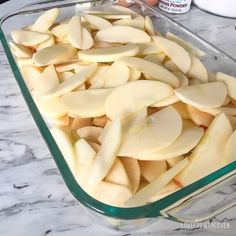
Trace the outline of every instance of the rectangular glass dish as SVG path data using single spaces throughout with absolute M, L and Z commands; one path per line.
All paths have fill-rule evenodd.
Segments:
M 55 0 L 49 2 L 47 1 L 30 4 L 4 17 L 1 21 L 0 35 L 1 41 L 16 80 L 21 90 L 23 96 L 43 138 L 47 145 L 66 184 L 73 195 L 90 214 L 94 218 L 98 221 L 112 228 L 123 230 L 128 230 L 140 228 L 155 221 L 159 217 L 164 217 L 173 220 L 184 222 L 190 222 L 203 221 L 211 218 L 227 209 L 236 205 L 236 194 L 234 191 L 226 196 L 223 202 L 217 202 L 217 196 L 219 196 L 219 188 L 222 193 L 235 184 L 235 179 L 236 161 L 192 184 L 174 193 L 155 202 L 140 207 L 126 208 L 114 207 L 98 201 L 89 195 L 78 185 L 51 134 L 48 125 L 38 110 L 19 70 L 8 44 L 10 40 L 10 35 L 12 30 L 22 28 L 33 23 L 37 17 L 47 10 L 56 7 L 60 8 L 61 13 L 58 20 L 89 10 L 104 10 L 108 7 L 118 3 L 115 1 L 110 0 L 98 1 Z M 149 15 L 153 21 L 155 29 L 163 34 L 169 31 L 184 39 L 203 51 L 207 54 L 201 58 L 208 70 L 214 72 L 219 71 L 236 76 L 236 60 L 223 52 L 171 19 L 155 8 L 155 9 L 139 0 L 132 0 L 133 3 L 131 8 L 138 13 L 144 15 Z M 203 202 L 211 202 L 213 203 L 209 206 Z

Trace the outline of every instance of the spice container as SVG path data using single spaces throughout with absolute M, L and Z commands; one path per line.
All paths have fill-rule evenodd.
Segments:
M 190 9 L 191 4 L 192 0 L 160 0 L 158 5 L 160 9 L 169 13 L 180 14 L 188 12 Z

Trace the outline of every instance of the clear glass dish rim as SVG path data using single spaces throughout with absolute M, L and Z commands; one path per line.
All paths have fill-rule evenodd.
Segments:
M 223 177 L 236 169 L 236 161 L 233 162 L 224 167 L 201 179 L 186 187 L 184 187 L 178 191 L 152 203 L 139 207 L 125 208 L 112 206 L 101 202 L 88 195 L 78 184 L 72 174 L 65 160 L 52 136 L 31 95 L 17 66 L 8 44 L 2 28 L 4 21 L 15 15 L 23 15 L 29 12 L 36 13 L 53 7 L 39 8 L 32 10 L 24 10 L 25 8 L 55 2 L 65 2 L 62 0 L 53 0 L 52 2 L 44 1 L 30 4 L 13 13 L 9 14 L 1 19 L 0 28 L 0 39 L 9 62 L 10 66 L 23 96 L 30 112 L 42 136 L 45 141 L 52 156 L 62 176 L 62 177 L 68 188 L 75 198 L 83 205 L 103 215 L 115 218 L 122 219 L 154 218 L 160 216 L 162 210 L 200 189 Z M 145 3 L 139 0 L 131 0 L 135 3 L 141 4 L 149 10 L 155 15 L 163 18 L 177 27 L 181 29 L 218 54 L 220 54 L 234 62 L 236 67 L 236 60 L 189 30 L 156 9 Z M 59 8 L 87 3 L 95 3 L 95 0 L 84 0 L 86 1 L 71 2 L 53 6 Z M 97 1 L 96 5 L 100 5 L 110 3 L 117 3 L 117 0 L 103 0 L 101 1 Z

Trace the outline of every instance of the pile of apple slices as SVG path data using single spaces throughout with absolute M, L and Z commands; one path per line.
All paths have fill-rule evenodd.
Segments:
M 90 11 L 58 22 L 59 9 L 55 8 L 44 13 L 33 24 L 22 29 L 14 30 L 11 35 L 13 40 L 9 44 L 28 87 L 40 111 L 52 126 L 51 132 L 75 178 L 82 188 L 98 200 L 114 206 L 139 206 L 159 199 L 203 177 L 235 160 L 236 154 L 236 78 L 220 72 L 216 73 L 209 72 L 199 58 L 205 56 L 203 52 L 170 32 L 163 36 L 156 32 L 149 16 L 139 15 L 130 9 L 122 7 L 111 7 L 106 12 Z

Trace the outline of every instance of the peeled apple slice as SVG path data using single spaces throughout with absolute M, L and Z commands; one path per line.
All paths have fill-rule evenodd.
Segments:
M 189 53 L 182 47 L 178 44 L 172 41 L 162 37 L 156 36 L 152 36 L 153 40 L 161 47 L 164 52 L 178 67 L 183 73 L 187 73 L 190 70 L 191 66 L 191 59 Z
M 36 66 L 46 66 L 52 64 L 57 64 L 64 63 L 71 59 L 76 53 L 76 49 L 73 47 L 69 45 L 65 44 L 57 44 L 59 45 L 54 45 L 50 47 L 45 48 L 37 52 L 33 55 L 33 60 Z
M 132 187 L 127 173 L 122 162 L 121 162 L 120 158 L 116 158 L 116 159 L 113 165 L 109 171 L 105 178 L 105 181 L 111 183 L 119 185 L 126 187 L 130 189 L 132 189 Z
M 165 160 L 188 153 L 189 152 L 194 148 L 196 147 L 202 137 L 204 133 L 204 129 L 203 128 L 195 127 L 196 128 L 192 128 L 184 130 L 180 136 L 176 139 L 174 143 L 164 149 L 161 150 L 153 153 L 149 153 L 145 155 L 141 154 L 139 159 L 144 160 L 157 160 L 155 161 Z
M 225 150 L 225 146 L 229 137 L 233 131 L 230 123 L 227 117 L 224 113 L 220 113 L 222 114 L 217 115 L 208 128 L 200 142 L 189 157 L 190 162 L 188 166 L 175 177 L 175 180 L 184 186 L 188 185 L 196 181 L 217 170 L 229 163 L 228 159 L 226 157 Z
M 154 79 L 168 84 L 174 87 L 178 87 L 179 86 L 179 82 L 178 78 L 166 69 L 165 68 L 161 66 L 148 61 L 141 58 L 135 57 L 124 57 L 119 60 L 119 61 L 132 68 L 140 71 L 143 73 L 148 74 L 152 80 Z
M 137 16 L 137 13 L 130 8 L 124 6 L 118 5 L 115 5 L 111 6 L 111 9 L 115 10 L 115 11 L 131 15 L 133 17 Z
M 87 140 L 88 141 L 97 143 L 98 139 L 98 138 L 100 135 L 103 129 L 101 127 L 91 126 L 87 126 L 77 129 L 77 133 L 81 139 L 82 138 L 83 138 Z
M 47 34 L 40 33 L 38 32 L 34 32 L 23 30 L 13 30 L 11 34 L 11 36 L 15 43 L 17 43 L 26 46 L 34 46 L 39 44 L 43 42 L 48 39 L 49 39 L 50 36 Z
M 112 26 L 112 24 L 108 21 L 100 17 L 99 16 L 86 14 L 87 15 L 82 16 L 94 27 L 95 27 L 95 29 L 99 30 L 107 28 Z
M 55 45 L 55 41 L 53 36 L 51 35 L 50 34 L 50 38 L 45 41 L 41 43 L 37 46 L 36 51 L 39 51 L 43 49 L 44 48 L 49 47 Z
M 230 136 L 227 141 L 225 148 L 225 151 L 226 157 L 229 163 L 236 160 L 236 145 L 235 147 L 236 141 L 236 131 L 234 131 Z
M 131 17 L 131 15 L 126 13 L 121 12 L 112 10 L 110 11 L 96 11 L 92 10 L 94 11 L 87 11 L 84 13 L 89 14 L 95 15 L 101 17 L 105 19 L 113 20 L 126 18 L 130 19 Z
M 187 166 L 189 162 L 188 158 L 185 158 L 185 159 L 176 164 L 176 165 L 158 177 L 152 182 L 143 188 L 134 195 L 127 201 L 125 203 L 126 206 L 131 206 L 129 207 L 135 206 L 139 206 L 144 204 L 148 202 L 154 195 L 165 187 L 175 176 Z
M 159 176 L 163 173 L 167 171 L 167 166 L 166 161 L 139 161 L 140 169 L 142 177 L 148 181 L 149 183 L 156 179 Z
M 68 35 L 69 29 L 68 24 L 60 24 L 52 28 L 51 33 L 59 39 L 59 40 L 64 41 L 65 39 Z
M 105 136 L 101 145 L 100 149 L 99 149 L 94 161 L 93 164 L 90 176 L 88 176 L 88 183 L 89 189 L 93 189 L 96 185 L 100 183 L 110 170 L 116 159 L 117 154 L 120 143 L 121 137 L 121 124 L 119 119 L 115 119 L 111 124 L 108 131 Z
M 95 37 L 96 42 L 97 41 L 101 41 L 115 43 L 142 43 L 149 42 L 151 41 L 151 37 L 145 32 L 142 30 L 138 29 L 128 26 L 114 26 L 98 31 Z
M 177 163 L 184 159 L 184 155 L 180 156 L 178 156 L 167 160 L 168 166 L 171 167 L 175 166 Z
M 179 69 L 171 60 L 169 60 L 164 63 L 164 67 L 169 70 L 174 72 L 177 71 L 178 73 Z
M 54 23 L 59 14 L 59 10 L 58 8 L 54 8 L 47 11 L 40 16 L 31 27 L 31 31 L 34 31 L 43 33 L 47 33 L 47 32 L 49 29 Z
M 139 49 L 139 48 L 137 45 L 133 44 L 128 44 L 124 45 L 106 48 L 99 48 L 87 50 L 79 51 L 78 54 L 79 59 L 82 60 L 92 62 L 111 62 L 116 60 L 122 57 L 127 56 L 134 56 L 138 53 Z
M 113 25 L 128 26 L 136 28 L 143 30 L 144 30 L 144 20 L 143 16 L 139 15 L 138 16 L 132 19 L 121 19 L 114 22 L 113 21 Z
M 138 44 L 140 50 L 139 55 L 140 56 L 151 55 L 149 54 L 153 55 L 151 54 L 157 54 L 162 52 L 161 48 L 159 47 L 158 46 L 156 43 L 152 42 L 147 42 L 149 43 L 142 43 Z
M 77 129 L 87 126 L 91 126 L 92 124 L 92 119 L 90 118 L 85 118 L 75 117 L 72 122 L 71 124 L 71 128 L 75 130 L 76 129 Z
M 206 68 L 202 62 L 196 57 L 193 57 L 192 55 L 191 60 L 191 65 L 190 69 L 187 74 L 189 76 L 194 79 L 196 79 L 202 82 L 208 82 L 208 73 Z
M 170 96 L 173 94 L 173 89 L 168 85 L 161 82 L 157 81 L 137 80 L 139 81 L 133 81 L 116 88 L 110 93 L 106 100 L 106 114 L 112 121 L 116 117 L 120 117 L 121 119 L 130 115 L 142 109 L 151 105 L 152 104 Z
M 151 19 L 147 14 L 145 17 L 145 26 L 144 24 L 146 32 L 151 36 L 154 36 L 155 34 L 155 30 Z
M 208 83 L 196 85 L 193 85 L 185 87 L 181 87 L 175 90 L 175 93 L 178 98 L 183 102 L 190 105 L 197 107 L 199 106 L 205 108 L 216 108 L 221 106 L 224 102 L 227 94 L 227 90 L 226 87 L 223 82 L 214 82 L 212 83 Z
M 139 80 L 141 76 L 141 72 L 135 69 L 131 68 L 128 70 L 130 70 L 129 73 L 129 81 L 132 81 Z
M 77 170 L 76 171 L 75 159 L 75 155 L 71 140 L 67 133 L 61 129 L 55 127 L 50 130 L 53 137 L 59 148 L 69 167 L 73 174 L 75 174 Z
M 76 48 L 80 49 L 82 46 L 82 30 L 81 19 L 79 15 L 76 15 L 72 17 L 68 24 L 68 33 L 67 38 L 71 45 Z
M 93 117 L 97 117 L 105 115 L 105 102 L 107 97 L 111 91 L 110 89 L 91 89 L 89 90 L 85 90 L 73 92 L 66 94 L 63 96 L 63 100 L 68 111 L 68 113 L 81 117 L 86 118 Z
M 88 30 L 86 28 L 82 28 L 82 42 L 81 49 L 85 50 L 91 48 L 93 46 L 94 42 L 92 37 Z
M 136 124 L 128 130 L 123 132 L 123 136 L 120 148 L 118 154 L 120 156 L 127 156 L 136 158 L 141 156 L 145 154 L 147 156 L 151 155 L 152 152 L 156 152 L 167 147 L 173 143 L 178 138 L 181 133 L 182 129 L 182 120 L 179 114 L 174 108 L 170 106 L 161 110 L 161 111 L 157 112 Z
M 16 57 L 25 58 L 31 58 L 33 54 L 33 50 L 29 49 L 30 48 L 24 47 L 24 46 L 13 42 L 9 42 L 10 47 L 12 52 Z
M 235 100 L 236 100 L 236 78 L 232 76 L 225 74 L 221 72 L 218 72 L 216 75 L 216 77 L 217 81 L 221 81 L 224 82 L 227 88 L 229 96 Z

